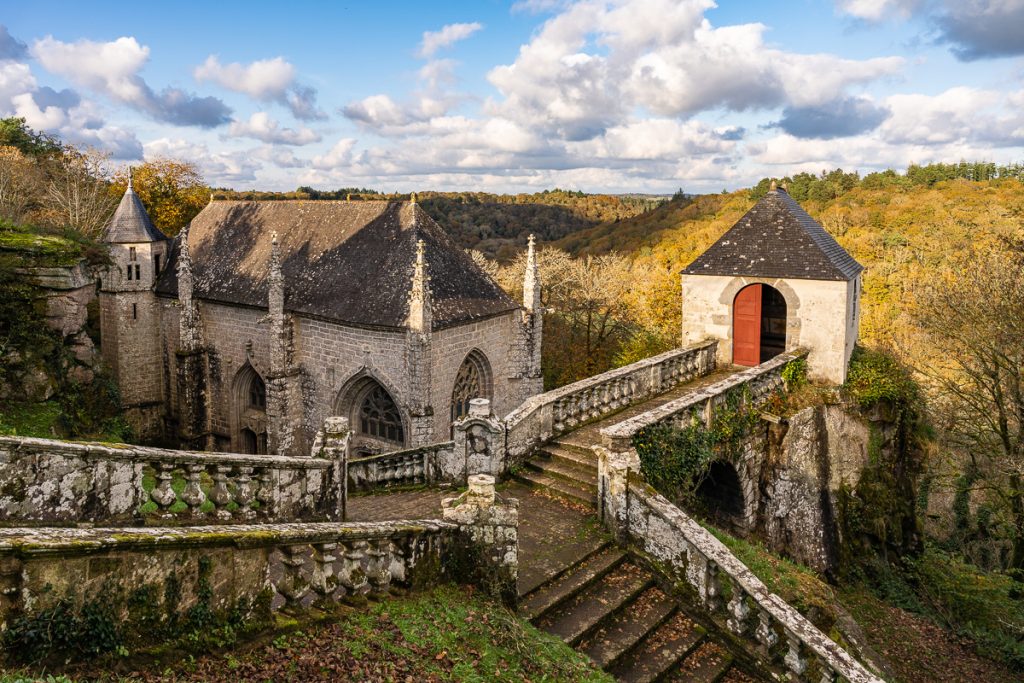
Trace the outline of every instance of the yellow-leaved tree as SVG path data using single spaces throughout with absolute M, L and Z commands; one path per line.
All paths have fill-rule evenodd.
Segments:
M 141 200 L 154 224 L 168 236 L 174 236 L 209 202 L 211 191 L 195 164 L 167 158 L 157 158 L 131 168 L 133 187 Z M 125 169 L 115 175 L 111 188 L 119 198 L 126 189 L 129 172 Z

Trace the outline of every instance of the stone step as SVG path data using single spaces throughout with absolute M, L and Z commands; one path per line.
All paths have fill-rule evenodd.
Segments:
M 594 459 L 596 467 L 596 455 L 592 449 L 592 445 L 599 445 L 599 443 L 593 444 L 582 441 L 580 436 L 576 433 L 571 432 L 553 441 L 552 444 L 565 450 L 571 452 Z
M 596 487 L 592 490 L 581 485 L 528 469 L 519 471 L 515 476 L 517 480 L 535 487 L 548 489 L 553 494 L 572 501 L 579 502 L 595 507 L 597 502 L 596 493 Z
M 651 683 L 660 679 L 672 671 L 675 666 L 697 648 L 705 638 L 705 630 L 682 613 L 678 612 L 650 634 L 615 665 L 610 671 L 619 681 L 626 683 Z
M 727 677 L 732 669 L 733 657 L 725 648 L 713 641 L 705 641 L 685 658 L 666 679 L 667 683 L 718 683 Z M 752 680 L 745 676 L 737 675 L 738 680 Z
M 647 571 L 629 562 L 624 562 L 585 590 L 552 611 L 537 623 L 538 627 L 560 638 L 568 644 L 575 645 L 584 637 L 653 584 L 653 576 Z
M 527 467 L 538 472 L 562 479 L 585 488 L 592 489 L 595 495 L 597 491 L 597 480 L 596 469 L 592 474 L 578 467 L 568 466 L 559 461 L 543 457 L 535 457 L 526 463 Z
M 553 460 L 562 462 L 567 465 L 577 467 L 592 474 L 596 479 L 597 467 L 597 461 L 596 454 L 592 452 L 582 452 L 578 450 L 566 448 L 557 444 L 550 444 L 545 446 L 542 452 L 548 454 Z
M 676 608 L 675 603 L 658 588 L 652 586 L 592 634 L 578 648 L 585 653 L 603 669 L 608 670 L 624 655 L 632 649 L 673 614 Z
M 532 621 L 536 620 L 567 600 L 573 597 L 612 570 L 626 558 L 625 553 L 609 543 L 598 551 L 541 586 L 523 598 L 520 602 L 518 610 L 520 615 Z

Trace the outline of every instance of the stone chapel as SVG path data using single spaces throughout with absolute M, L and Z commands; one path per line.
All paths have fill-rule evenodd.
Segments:
M 802 347 L 808 349 L 808 376 L 840 385 L 844 381 L 859 329 L 862 266 L 782 188 L 772 183 L 770 191 L 715 243 L 682 271 L 682 338 L 684 345 L 710 338 L 718 339 L 718 363 L 755 366 L 785 351 Z
M 542 328 L 540 287 L 531 237 L 522 304 L 513 300 L 413 201 L 211 201 L 173 241 L 152 224 L 130 183 L 105 233 L 113 264 L 100 279 L 102 354 L 117 379 L 126 413 L 139 435 L 187 448 L 250 453 L 307 454 L 314 435 L 328 415 L 347 416 L 353 429 L 353 454 L 366 455 L 447 440 L 453 422 L 467 414 L 471 398 L 489 398 L 495 414 L 503 415 L 542 390 L 540 357 Z

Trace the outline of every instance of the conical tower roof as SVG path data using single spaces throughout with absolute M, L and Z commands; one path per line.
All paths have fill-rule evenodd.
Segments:
M 167 238 L 151 221 L 139 197 L 134 191 L 130 177 L 128 187 L 105 230 L 104 241 L 111 243 L 141 243 L 167 240 Z
M 783 189 L 772 188 L 766 195 L 717 241 L 692 263 L 683 270 L 684 274 L 847 281 L 853 279 L 864 269 L 846 250 Z

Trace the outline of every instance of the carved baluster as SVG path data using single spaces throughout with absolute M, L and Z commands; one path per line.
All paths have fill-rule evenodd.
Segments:
M 339 584 L 346 589 L 346 601 L 352 603 L 365 602 L 365 594 L 369 588 L 363 564 L 366 558 L 365 551 L 368 545 L 366 541 L 359 540 L 349 542 L 344 544 L 345 550 L 341 567 L 338 577 Z
M 755 635 L 759 643 L 763 646 L 766 651 L 770 652 L 778 642 L 779 638 L 775 630 L 772 625 L 772 617 L 768 611 L 764 609 L 758 609 L 758 624 L 755 631 Z
M 749 619 L 751 615 L 751 611 L 748 601 L 748 597 L 745 591 L 738 581 L 730 578 L 730 583 L 732 591 L 732 596 L 727 606 L 730 616 L 727 621 L 728 627 L 736 634 L 741 636 L 746 634 L 749 628 Z
M 390 567 L 391 563 L 391 539 L 380 539 L 371 543 L 367 551 L 368 560 L 366 570 L 367 578 L 371 588 L 370 596 L 376 599 L 384 598 L 388 593 L 392 576 Z
M 155 472 L 156 483 L 150 494 L 151 499 L 160 507 L 161 516 L 165 517 L 170 516 L 169 508 L 176 501 L 177 497 L 172 487 L 173 472 L 175 465 L 169 462 L 160 462 L 156 464 L 156 474 Z
M 259 486 L 256 497 L 260 504 L 260 512 L 263 517 L 273 517 L 275 504 L 275 496 L 274 473 L 272 468 L 268 467 L 262 467 L 258 469 L 257 475 Z
M 210 495 L 210 499 L 215 506 L 215 515 L 218 519 L 225 520 L 230 520 L 232 516 L 231 512 L 226 508 L 232 500 L 227 484 L 228 474 L 232 471 L 232 466 L 228 465 L 216 465 L 213 477 L 213 486 Z
M 326 602 L 331 598 L 338 585 L 338 578 L 334 573 L 335 551 L 338 543 L 333 542 L 313 543 L 313 571 L 309 586 L 317 593 L 319 601 Z
M 710 612 L 717 612 L 722 606 L 722 599 L 721 578 L 718 565 L 714 562 L 708 559 L 707 568 L 707 606 Z
M 201 464 L 188 464 L 186 470 L 186 484 L 181 494 L 182 501 L 186 503 L 192 516 L 197 517 L 203 514 L 200 509 L 203 504 L 206 500 L 206 496 L 202 490 L 201 485 L 201 476 L 205 470 L 205 466 Z
M 805 652 L 805 645 L 793 631 L 786 629 L 785 633 L 788 645 L 788 650 L 783 662 L 798 681 L 802 678 L 807 669 L 808 663 Z
M 553 403 L 552 410 L 552 425 L 553 431 L 557 434 L 562 432 L 565 428 L 563 403 L 563 399 L 558 399 Z
M 407 550 L 407 546 L 411 545 L 409 539 L 403 539 L 400 541 L 391 543 L 390 562 L 389 570 L 390 569 L 392 585 L 391 591 L 395 591 L 395 584 L 404 584 L 406 581 L 406 563 L 408 559 L 409 550 Z
M 302 568 L 305 563 L 308 546 L 303 544 L 293 544 L 279 547 L 283 568 L 281 576 L 275 585 L 275 589 L 286 600 L 285 609 L 293 610 L 301 607 L 302 598 L 308 593 L 309 584 L 302 575 Z
M 829 665 L 823 661 L 821 663 L 821 676 L 818 683 L 836 683 L 839 677 L 836 671 Z
M 238 507 L 236 513 L 240 518 L 248 520 L 254 518 L 256 514 L 251 506 L 255 498 L 255 493 L 252 482 L 253 467 L 239 467 L 236 479 L 236 485 L 234 499 Z

